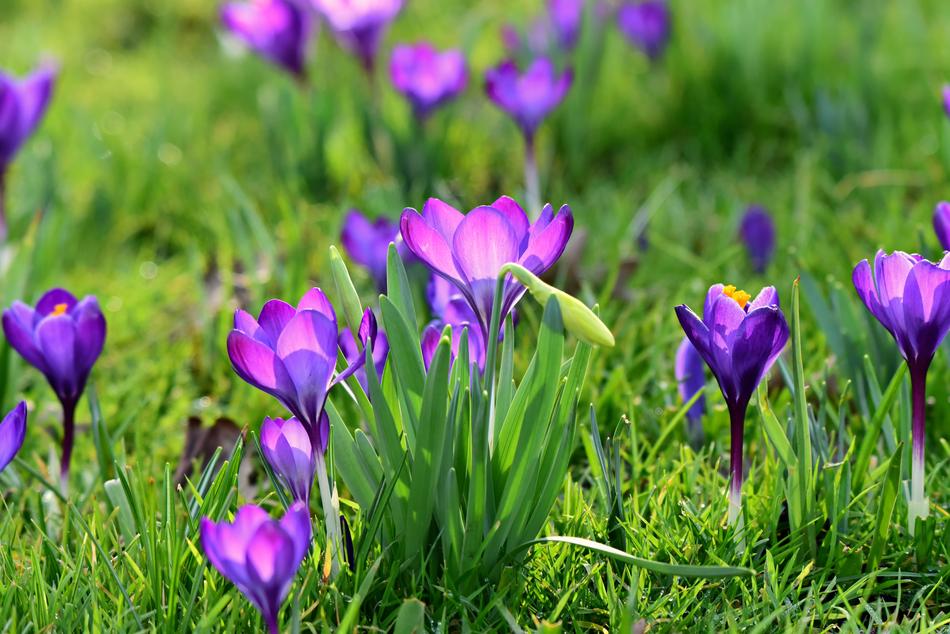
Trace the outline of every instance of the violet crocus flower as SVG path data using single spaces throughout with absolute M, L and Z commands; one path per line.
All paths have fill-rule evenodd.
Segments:
M 641 2 L 628 2 L 621 6 L 617 12 L 617 23 L 620 30 L 631 43 L 645 53 L 650 59 L 654 61 L 660 57 L 668 44 L 671 32 L 671 14 L 666 2 L 662 0 L 648 0 Z
M 538 276 L 553 265 L 563 252 L 573 229 L 573 218 L 569 206 L 563 205 L 555 216 L 552 205 L 546 204 L 538 220 L 532 224 L 519 204 L 505 195 L 490 205 L 477 207 L 465 215 L 439 199 L 429 198 L 420 213 L 410 208 L 403 212 L 400 223 L 402 235 L 407 247 L 435 273 L 450 281 L 459 290 L 477 318 L 483 337 L 487 341 L 497 281 L 502 267 L 508 263 L 518 263 Z M 509 276 L 503 288 L 500 317 L 502 322 L 527 289 Z
M 773 256 L 775 248 L 775 227 L 772 218 L 764 208 L 758 205 L 751 205 L 747 210 L 741 220 L 739 231 L 740 236 L 747 250 L 755 272 L 761 274 L 765 272 Z
M 80 301 L 66 290 L 55 288 L 45 293 L 33 308 L 19 301 L 3 312 L 2 321 L 4 333 L 10 345 L 30 364 L 42 372 L 61 403 L 64 429 L 62 442 L 61 471 L 61 486 L 66 490 L 74 438 L 76 406 L 82 395 L 90 372 L 103 348 L 106 335 L 106 321 L 94 296 L 87 296 Z
M 323 445 L 313 446 L 310 435 L 306 428 L 294 417 L 287 419 L 265 417 L 260 430 L 260 440 L 262 453 L 279 480 L 289 489 L 294 500 L 309 506 L 310 493 L 316 469 L 316 454 L 325 454 L 328 435 L 320 436 Z M 329 429 L 329 419 L 324 411 L 320 426 Z
M 709 367 L 716 378 L 730 413 L 731 427 L 731 464 L 732 478 L 729 496 L 729 520 L 732 525 L 738 519 L 741 507 L 741 491 L 743 476 L 743 435 L 747 406 L 757 387 L 786 345 L 789 335 L 789 328 L 779 306 L 779 297 L 774 287 L 764 287 L 755 299 L 750 302 L 750 295 L 731 286 L 715 284 L 708 291 L 701 320 L 687 305 L 676 306 L 675 311 L 686 336 Z
M 421 338 L 421 345 L 424 364 L 427 371 L 435 354 L 443 330 L 446 325 L 452 326 L 451 358 L 453 363 L 458 354 L 463 330 L 468 329 L 469 362 L 476 363 L 480 370 L 484 370 L 487 350 L 478 317 L 457 287 L 446 279 L 433 274 L 427 287 L 427 296 L 434 318 L 424 329 Z
M 950 250 L 950 203 L 946 202 L 941 202 L 936 205 L 933 221 L 934 229 L 942 248 L 946 251 Z
M 21 448 L 25 438 L 27 419 L 27 410 L 25 402 L 21 401 L 15 408 L 6 414 L 0 423 L 0 473 L 10 463 Z
M 379 43 L 385 30 L 402 8 L 404 0 L 310 0 L 311 4 L 326 20 L 334 32 L 339 42 L 359 58 L 365 70 L 370 74 L 373 70 Z
M 911 498 L 909 504 L 909 529 L 913 535 L 917 517 L 928 517 L 929 505 L 924 493 L 925 426 L 926 404 L 926 376 L 934 355 L 950 328 L 950 252 L 937 263 L 931 262 L 918 255 L 895 251 L 891 255 L 879 250 L 875 257 L 873 269 L 867 260 L 861 260 L 854 269 L 852 279 L 857 292 L 871 314 L 890 332 L 907 364 L 910 376 L 912 397 L 912 469 Z
M 677 349 L 675 360 L 675 377 L 677 381 L 679 394 L 684 404 L 692 399 L 695 394 L 703 390 L 706 382 L 705 367 L 702 358 L 690 341 L 688 337 L 684 337 Z M 701 444 L 703 436 L 703 429 L 702 420 L 706 410 L 705 395 L 700 395 L 686 413 L 689 435 L 697 444 Z
M 200 521 L 201 542 L 206 555 L 213 566 L 236 586 L 260 613 L 270 633 L 278 633 L 278 613 L 302 562 L 308 552 L 311 538 L 311 526 L 307 506 L 299 502 L 291 506 L 280 520 L 274 520 L 259 506 L 247 505 L 238 510 L 232 522 L 215 522 L 206 517 Z
M 298 79 L 305 79 L 307 51 L 312 31 L 312 17 L 294 0 L 251 0 L 244 2 L 228 2 L 222 6 L 220 15 L 222 23 L 230 32 L 263 58 L 287 71 Z
M 341 234 L 341 243 L 348 257 L 356 263 L 366 268 L 381 293 L 386 291 L 387 254 L 389 244 L 399 238 L 399 226 L 384 217 L 371 221 L 357 210 L 353 209 L 349 211 L 345 218 Z
M 453 99 L 465 89 L 467 82 L 467 70 L 465 58 L 461 51 L 453 49 L 442 52 L 436 50 L 430 43 L 423 42 L 413 45 L 399 45 L 393 49 L 390 64 L 390 77 L 395 89 L 409 100 L 418 119 L 424 119 L 439 106 Z
M 553 29 L 557 36 L 558 42 L 562 49 L 569 51 L 575 47 L 579 36 L 582 22 L 585 0 L 547 0 L 547 10 Z
M 16 154 L 38 126 L 48 106 L 51 97 L 56 76 L 56 70 L 52 65 L 47 64 L 41 66 L 28 76 L 18 79 L 0 70 L 0 241 L 5 240 L 7 230 L 5 208 L 5 195 L 6 173 Z

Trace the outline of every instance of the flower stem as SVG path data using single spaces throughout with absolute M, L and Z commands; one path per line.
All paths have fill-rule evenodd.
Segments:
M 908 526 L 910 534 L 914 536 L 917 517 L 926 518 L 929 513 L 929 504 L 924 492 L 925 468 L 925 426 L 926 404 L 926 381 L 927 367 L 918 368 L 911 368 L 912 414 L 912 450 L 911 493 L 908 505 Z
M 526 196 L 529 216 L 534 220 L 536 220 L 541 211 L 539 178 L 536 157 L 534 134 L 525 137 L 525 155 L 524 160 Z
M 60 465 L 61 474 L 60 481 L 61 492 L 65 498 L 68 493 L 69 474 L 71 458 L 74 443 L 75 427 L 75 416 L 76 402 L 72 400 L 63 400 L 61 403 L 63 411 L 63 426 L 62 449 Z
M 331 562 L 331 578 L 335 578 L 339 571 L 339 555 L 341 551 L 342 537 L 342 529 L 340 524 L 338 502 L 336 497 L 331 489 L 328 477 L 326 464 L 323 455 L 317 455 L 317 475 L 327 534 L 327 548 L 330 552 Z
M 729 492 L 729 509 L 728 522 L 730 526 L 735 526 L 741 515 L 743 474 L 743 443 L 745 412 L 746 406 L 730 406 L 731 434 L 730 468 L 731 478 Z

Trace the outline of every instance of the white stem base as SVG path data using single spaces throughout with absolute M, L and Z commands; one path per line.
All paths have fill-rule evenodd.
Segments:
M 342 528 L 340 523 L 339 502 L 335 484 L 331 490 L 328 478 L 326 464 L 321 455 L 317 460 L 317 475 L 327 534 L 327 548 L 330 554 L 331 564 L 331 578 L 335 578 L 339 572 L 339 558 L 341 554 L 342 542 Z
M 908 528 L 911 536 L 915 535 L 917 517 L 925 519 L 929 516 L 929 501 L 924 492 L 924 463 L 922 456 L 918 458 L 916 456 L 912 463 L 911 494 L 908 504 Z

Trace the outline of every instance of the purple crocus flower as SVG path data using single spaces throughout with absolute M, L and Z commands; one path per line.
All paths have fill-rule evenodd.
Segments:
M 704 388 L 706 383 L 705 368 L 702 358 L 690 341 L 688 337 L 684 337 L 677 350 L 675 360 L 675 374 L 681 399 L 685 403 Z M 701 441 L 703 434 L 702 419 L 705 413 L 705 395 L 700 395 L 686 413 L 690 435 L 694 439 Z
M 345 217 L 341 235 L 342 246 L 350 259 L 367 269 L 380 292 L 385 292 L 386 286 L 387 257 L 388 245 L 399 238 L 399 227 L 384 217 L 371 221 L 357 210 L 353 209 Z
M 299 79 L 306 77 L 306 60 L 312 27 L 310 15 L 293 0 L 250 0 L 246 2 L 228 2 L 221 7 L 221 21 L 228 30 L 263 58 L 284 69 Z
M 0 473 L 10 463 L 21 448 L 25 438 L 27 418 L 27 410 L 25 402 L 21 401 L 15 408 L 6 414 L 0 424 Z
M 773 256 L 775 248 L 775 227 L 772 218 L 764 208 L 758 205 L 751 205 L 742 218 L 739 231 L 740 236 L 745 245 L 754 269 L 757 273 L 761 274 L 765 272 Z
M 640 49 L 652 60 L 658 59 L 662 54 L 669 40 L 671 32 L 671 17 L 669 8 L 663 0 L 647 0 L 643 2 L 628 2 L 621 6 L 617 12 L 617 23 L 620 30 L 633 45 Z
M 74 438 L 75 408 L 84 391 L 89 374 L 103 348 L 106 335 L 106 323 L 95 296 L 87 296 L 80 301 L 66 290 L 55 288 L 45 293 L 33 308 L 19 301 L 3 312 L 2 321 L 4 333 L 10 345 L 29 363 L 43 373 L 62 405 L 64 430 L 61 463 L 61 484 L 65 492 Z
M 424 329 L 421 338 L 421 343 L 424 365 L 428 369 L 435 354 L 443 330 L 446 325 L 452 326 L 451 358 L 453 363 L 458 354 L 463 329 L 468 329 L 469 362 L 477 364 L 480 370 L 484 370 L 487 350 L 478 317 L 461 292 L 454 284 L 437 275 L 433 274 L 427 287 L 427 298 L 435 318 Z
M 513 60 L 507 60 L 486 72 L 486 91 L 490 99 L 500 108 L 509 114 L 521 128 L 526 138 L 532 140 L 539 126 L 551 111 L 561 103 L 572 83 L 573 73 L 570 68 L 558 74 L 552 61 L 546 57 L 538 57 L 521 73 Z
M 950 85 L 944 85 L 942 92 L 942 99 L 943 107 L 944 111 L 949 118 L 950 116 Z
M 379 43 L 386 28 L 402 8 L 404 0 L 310 0 L 312 5 L 327 21 L 344 47 L 357 55 L 367 72 L 372 72 Z
M 731 478 L 729 523 L 734 523 L 738 517 L 741 505 L 744 421 L 748 404 L 757 387 L 786 345 L 789 335 L 789 328 L 779 306 L 779 297 L 774 287 L 763 288 L 755 299 L 750 302 L 750 295 L 731 286 L 716 284 L 708 290 L 701 320 L 687 305 L 679 305 L 674 309 L 687 337 L 715 376 L 729 410 L 731 422 Z
M 5 192 L 6 173 L 16 154 L 38 125 L 46 111 L 51 97 L 56 76 L 56 69 L 47 63 L 26 77 L 18 79 L 0 70 L 0 242 L 6 238 Z
M 936 207 L 933 219 L 933 223 L 934 229 L 941 246 L 945 251 L 950 250 L 950 203 L 946 202 L 939 202 Z
M 931 262 L 918 255 L 895 251 L 891 255 L 879 250 L 875 258 L 873 269 L 867 260 L 861 260 L 854 269 L 852 279 L 857 292 L 869 311 L 893 336 L 907 364 L 911 379 L 912 403 L 912 476 L 909 527 L 913 534 L 916 517 L 926 517 L 929 509 L 924 493 L 924 469 L 926 394 L 926 376 L 934 355 L 950 328 L 950 252 L 938 263 Z
M 582 22 L 585 0 L 548 0 L 547 9 L 551 22 L 561 48 L 570 51 L 576 46 Z
M 545 205 L 538 220 L 531 224 L 522 208 L 511 198 L 503 196 L 489 206 L 479 206 L 465 215 L 435 197 L 428 200 L 420 213 L 411 208 L 404 211 L 400 223 L 403 238 L 410 251 L 436 273 L 454 284 L 477 317 L 483 337 L 487 339 L 497 279 L 503 266 L 512 262 L 520 264 L 538 276 L 552 266 L 562 253 L 573 230 L 573 217 L 567 204 L 555 215 L 551 204 Z M 502 321 L 524 294 L 526 288 L 509 277 L 504 286 L 501 307 Z
M 322 436 L 323 445 L 314 447 L 307 429 L 294 417 L 287 419 L 265 417 L 260 430 L 261 449 L 267 462 L 277 476 L 290 491 L 295 501 L 299 501 L 309 506 L 310 493 L 316 469 L 316 456 L 325 454 L 328 436 Z M 329 421 L 326 412 L 322 414 L 321 427 L 329 428 Z
M 439 52 L 430 43 L 422 42 L 417 44 L 396 46 L 393 50 L 390 63 L 390 78 L 395 88 L 409 100 L 418 119 L 423 119 L 439 106 L 454 98 L 465 89 L 467 82 L 467 70 L 465 58 L 461 51 L 455 49 Z
M 381 379 L 389 353 L 389 343 L 384 331 L 379 330 L 376 336 L 372 351 L 373 360 L 377 378 Z M 352 365 L 357 363 L 359 359 L 363 354 L 352 333 L 348 328 L 344 328 L 340 334 L 339 344 L 348 363 Z M 355 372 L 355 378 L 368 396 L 369 392 L 365 366 Z M 366 337 L 361 337 L 362 342 Z
M 225 521 L 215 522 L 206 517 L 201 520 L 201 543 L 210 562 L 221 574 L 232 582 L 258 610 L 271 634 L 278 633 L 278 613 L 300 566 L 309 549 L 311 537 L 311 526 L 307 506 L 299 502 L 291 506 L 281 520 L 274 520 L 259 506 L 247 505 L 238 510 L 231 524 Z

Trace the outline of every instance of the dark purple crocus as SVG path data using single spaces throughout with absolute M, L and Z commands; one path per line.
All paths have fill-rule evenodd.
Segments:
M 403 0 L 310 0 L 311 4 L 326 20 L 334 32 L 339 42 L 359 58 L 367 72 L 372 72 L 380 41 L 387 27 L 402 9 Z
M 519 204 L 505 195 L 488 206 L 479 206 L 465 215 L 439 199 L 429 198 L 420 213 L 413 209 L 406 209 L 402 215 L 400 225 L 403 238 L 410 251 L 436 273 L 454 284 L 477 317 L 483 337 L 487 340 L 497 280 L 503 266 L 508 263 L 518 263 L 538 276 L 552 266 L 562 253 L 573 230 L 573 217 L 567 205 L 562 206 L 556 216 L 551 205 L 545 205 L 538 220 L 532 224 Z M 504 286 L 500 316 L 502 321 L 524 294 L 525 288 L 509 276 Z
M 453 362 L 458 354 L 463 329 L 468 329 L 469 360 L 483 370 L 487 353 L 484 336 L 480 327 L 478 317 L 457 287 L 446 279 L 433 274 L 427 287 L 427 296 L 434 319 L 424 328 L 421 338 L 421 343 L 424 365 L 428 369 L 435 354 L 443 330 L 446 325 L 452 326 L 451 359 Z
M 390 64 L 390 77 L 395 89 L 408 99 L 417 118 L 423 119 L 439 106 L 453 99 L 465 89 L 467 82 L 467 70 L 465 58 L 461 51 L 453 49 L 442 52 L 436 50 L 430 43 L 423 42 L 413 45 L 399 45 L 393 49 Z
M 47 63 L 26 77 L 18 79 L 0 70 L 0 241 L 5 240 L 6 236 L 5 191 L 6 173 L 16 154 L 39 124 L 48 106 L 51 97 L 56 76 L 56 69 Z
M 522 73 L 514 61 L 507 60 L 486 72 L 486 91 L 490 99 L 500 108 L 510 115 L 521 128 L 526 138 L 533 139 L 537 129 L 550 112 L 556 108 L 564 98 L 572 83 L 573 73 L 570 68 L 558 73 L 552 61 L 546 57 L 538 57 Z
M 351 260 L 367 269 L 380 292 L 385 292 L 386 286 L 387 255 L 389 243 L 397 241 L 399 234 L 399 226 L 384 217 L 371 221 L 357 210 L 353 209 L 345 217 L 341 235 L 341 243 L 346 253 Z
M 873 269 L 866 259 L 858 263 L 853 272 L 853 282 L 857 292 L 869 311 L 893 336 L 907 364 L 911 379 L 912 403 L 912 480 L 909 507 L 909 529 L 913 535 L 916 517 L 926 517 L 930 509 L 924 491 L 925 422 L 926 408 L 926 376 L 934 355 L 950 328 L 950 252 L 938 263 L 931 262 L 918 255 L 895 251 L 891 255 L 879 250 L 875 258 Z
M 309 507 L 310 493 L 316 470 L 316 456 L 326 454 L 326 444 L 314 447 L 307 429 L 294 417 L 287 419 L 266 417 L 261 425 L 260 434 L 261 449 L 265 458 L 279 480 L 289 489 L 294 500 L 302 502 Z M 328 416 L 325 411 L 321 417 L 327 419 L 322 426 L 329 428 Z M 325 443 L 328 438 L 325 436 L 321 438 Z
M 19 301 L 3 312 L 2 322 L 5 335 L 10 345 L 29 363 L 43 373 L 62 405 L 64 430 L 62 444 L 61 471 L 61 486 L 66 490 L 74 438 L 76 406 L 84 391 L 89 374 L 103 348 L 106 335 L 106 322 L 95 297 L 90 295 L 78 301 L 69 291 L 57 288 L 45 293 L 33 308 Z
M 585 0 L 548 0 L 547 9 L 553 29 L 557 36 L 558 42 L 562 49 L 569 51 L 575 47 L 579 36 L 582 22 Z
M 629 2 L 622 5 L 617 12 L 617 23 L 620 30 L 627 39 L 635 46 L 641 50 L 652 60 L 656 60 L 661 56 L 669 41 L 671 32 L 671 16 L 669 8 L 663 0 L 647 0 L 643 2 Z
M 27 419 L 27 410 L 25 402 L 21 401 L 15 408 L 5 415 L 0 424 L 0 473 L 10 463 L 21 448 L 25 438 Z
M 936 207 L 933 219 L 933 224 L 935 232 L 942 248 L 946 251 L 950 250 L 950 203 L 946 202 L 940 202 Z
M 277 634 L 279 610 L 309 549 L 311 537 L 311 526 L 307 506 L 299 502 L 291 506 L 280 521 L 274 520 L 259 506 L 247 505 L 238 510 L 232 522 L 215 522 L 206 517 L 201 520 L 201 542 L 206 555 L 213 566 L 236 586 L 261 614 L 270 634 Z
M 381 380 L 389 352 L 389 343 L 384 331 L 378 330 L 372 352 L 373 360 L 377 378 Z M 344 328 L 340 334 L 340 347 L 348 363 L 352 365 L 356 364 L 359 358 L 363 353 L 349 328 Z M 364 359 L 364 366 L 356 371 L 354 375 L 366 394 L 369 394 Z
M 702 358 L 690 341 L 688 337 L 684 337 L 677 350 L 675 358 L 675 375 L 681 400 L 685 403 L 692 399 L 694 395 L 705 387 L 706 380 L 704 363 Z M 703 434 L 702 419 L 705 413 L 705 395 L 700 395 L 686 413 L 689 433 L 692 439 L 701 442 Z
M 761 274 L 765 272 L 773 256 L 775 248 L 775 227 L 772 218 L 764 208 L 758 205 L 751 205 L 747 210 L 741 220 L 739 231 L 740 236 L 747 250 L 755 272 Z
M 716 284 L 708 290 L 701 320 L 687 305 L 679 305 L 674 309 L 687 337 L 715 376 L 729 410 L 731 423 L 731 462 L 732 480 L 730 488 L 729 522 L 734 524 L 740 514 L 741 502 L 744 421 L 748 404 L 759 384 L 786 345 L 789 335 L 789 328 L 779 306 L 779 297 L 774 287 L 764 287 L 755 299 L 750 302 L 750 295 L 731 286 Z
M 221 21 L 230 32 L 263 58 L 287 71 L 297 78 L 302 80 L 306 75 L 306 57 L 312 31 L 312 17 L 298 5 L 296 0 L 250 0 L 246 2 L 228 2 L 221 7 Z

